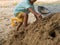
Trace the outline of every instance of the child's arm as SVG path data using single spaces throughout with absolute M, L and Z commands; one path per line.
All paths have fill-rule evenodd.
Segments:
M 36 12 L 31 8 L 28 8 L 28 10 L 34 14 L 36 16 L 42 18 L 41 14 L 40 14 Z

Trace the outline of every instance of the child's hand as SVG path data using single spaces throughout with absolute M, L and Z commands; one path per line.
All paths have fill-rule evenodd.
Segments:
M 34 14 L 37 20 L 39 20 L 41 18 L 42 20 L 42 18 L 41 14 L 35 12 L 32 8 L 28 8 L 28 10 Z
M 42 19 L 41 13 L 40 15 L 38 12 L 37 17 L 38 17 Z
M 36 15 L 38 20 L 42 19 L 42 18 L 41 14 L 37 13 Z

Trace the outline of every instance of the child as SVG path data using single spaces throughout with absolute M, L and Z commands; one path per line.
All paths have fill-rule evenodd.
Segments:
M 14 17 L 12 20 L 12 26 L 16 25 L 14 24 L 14 20 L 15 20 L 20 23 L 17 28 L 18 31 L 19 29 L 19 27 L 23 24 L 25 29 L 27 29 L 27 27 L 28 15 L 29 12 L 32 12 L 38 21 L 41 17 L 42 19 L 42 16 L 36 12 L 35 12 L 33 4 L 36 0 L 24 0 L 16 6 L 14 10 L 15 19 Z

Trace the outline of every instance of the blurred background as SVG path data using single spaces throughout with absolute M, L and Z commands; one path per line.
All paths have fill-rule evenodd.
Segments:
M 3 5 L 1 6 L 6 5 L 4 6 L 8 5 L 15 4 L 24 0 L 0 0 L 0 6 Z M 60 0 L 38 0 L 35 2 L 47 3 L 53 3 L 60 2 Z

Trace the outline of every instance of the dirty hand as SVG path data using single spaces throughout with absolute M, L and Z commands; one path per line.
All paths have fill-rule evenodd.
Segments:
M 42 18 L 41 14 L 38 14 L 37 12 L 37 17 L 41 19 L 42 19 Z

